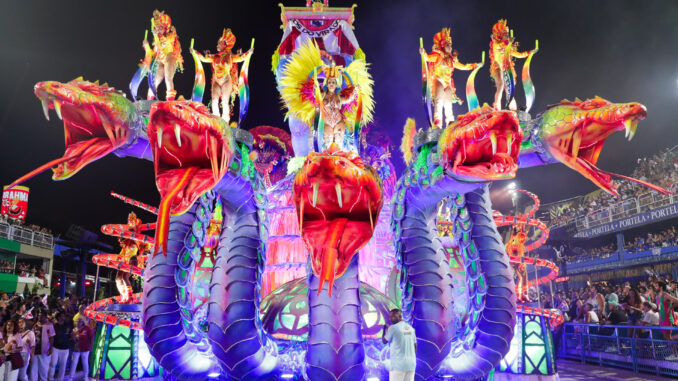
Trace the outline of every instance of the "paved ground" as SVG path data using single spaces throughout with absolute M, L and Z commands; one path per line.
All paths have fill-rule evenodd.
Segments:
M 662 377 L 650 374 L 642 373 L 636 373 L 626 370 L 608 367 L 604 367 L 567 360 L 558 360 L 559 381 L 614 381 L 622 380 L 637 381 L 663 381 L 673 379 L 666 377 Z

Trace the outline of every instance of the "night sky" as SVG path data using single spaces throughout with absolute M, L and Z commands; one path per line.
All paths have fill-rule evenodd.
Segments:
M 629 144 L 619 132 L 608 139 L 599 162 L 599 168 L 629 175 L 637 159 L 678 143 L 678 127 L 675 120 L 678 97 L 678 1 L 586 1 L 387 1 L 362 1 L 355 10 L 355 35 L 366 54 L 375 83 L 376 125 L 390 134 L 395 148 L 399 145 L 405 119 L 411 115 L 422 126 L 426 117 L 421 102 L 420 58 L 418 52 L 419 36 L 424 37 L 426 49 L 430 51 L 433 34 L 445 26 L 452 29 L 453 44 L 462 62 L 479 62 L 482 50 L 487 50 L 492 24 L 501 18 L 507 18 L 522 51 L 532 49 L 537 38 L 541 48 L 532 61 L 532 74 L 537 96 L 532 115 L 565 98 L 601 96 L 614 102 L 639 101 L 647 106 L 649 117 L 639 124 L 637 136 Z M 125 92 L 143 52 L 141 43 L 154 8 L 164 9 L 171 17 L 181 39 L 186 71 L 175 76 L 175 84 L 181 95 L 190 96 L 195 68 L 188 49 L 193 36 L 198 50 L 216 50 L 216 42 L 224 27 L 230 27 L 237 36 L 236 48 L 248 49 L 250 37 L 257 39 L 250 69 L 251 103 L 244 129 L 264 124 L 286 128 L 269 62 L 282 34 L 278 1 L 212 2 L 102 2 L 26 1 L 2 2 L 0 10 L 0 184 L 6 184 L 38 166 L 63 154 L 63 126 L 53 112 L 50 123 L 44 119 L 39 102 L 33 94 L 33 84 L 46 80 L 68 81 L 79 76 L 104 82 Z M 151 162 L 109 156 L 91 164 L 67 181 L 52 182 L 51 172 L 41 174 L 24 184 L 31 188 L 27 221 L 62 232 L 71 224 L 80 224 L 96 232 L 103 223 L 124 223 L 130 207 L 108 195 L 111 190 L 153 204 L 159 203 Z M 590 192 L 595 186 L 562 164 L 518 171 L 518 186 L 535 192 L 546 203 Z M 486 64 L 475 80 L 480 101 L 491 103 L 494 91 Z M 459 95 L 463 98 L 467 72 L 456 71 L 454 76 Z M 334 0 L 330 6 L 349 6 L 354 2 Z M 400 171 L 404 165 L 398 153 L 392 159 Z M 455 106 L 455 115 L 466 112 L 465 106 Z M 523 102 L 523 89 L 517 89 L 519 103 Z M 306 2 L 297 0 L 285 5 L 300 6 Z M 150 220 L 152 216 L 140 211 L 143 220 Z M 517 69 L 521 70 L 523 60 L 518 60 Z

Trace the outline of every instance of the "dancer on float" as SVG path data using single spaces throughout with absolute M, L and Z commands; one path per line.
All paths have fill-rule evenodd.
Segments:
M 514 38 L 504 18 L 493 25 L 489 53 L 491 62 L 490 73 L 496 87 L 495 97 L 493 105 L 496 110 L 501 109 L 502 93 L 506 92 L 509 109 L 516 110 L 517 108 L 513 95 L 516 77 L 514 58 L 527 58 L 532 52 L 536 52 L 538 48 L 532 51 L 518 52 L 518 44 Z
M 362 136 L 361 127 L 372 119 L 374 104 L 372 97 L 372 80 L 367 69 L 367 65 L 363 59 L 356 59 L 346 67 L 335 65 L 330 56 L 315 44 L 311 42 L 303 45 L 291 54 L 289 63 L 284 67 L 280 82 L 281 97 L 289 109 L 288 114 L 309 125 L 317 122 L 315 134 L 319 137 L 318 148 L 321 152 L 334 143 L 342 150 L 347 151 L 356 149 Z M 322 85 L 318 85 L 318 79 L 323 79 Z M 353 135 L 351 139 L 347 139 L 347 135 Z
M 428 68 L 427 73 L 428 73 L 427 84 L 432 91 L 432 102 L 435 110 L 434 117 L 434 123 L 436 128 L 441 128 L 447 124 L 455 120 L 452 107 L 453 103 L 463 104 L 463 102 L 456 94 L 456 90 L 453 79 L 453 75 L 454 69 L 469 71 L 481 65 L 480 63 L 463 64 L 458 59 L 458 52 L 452 49 L 452 40 L 449 28 L 444 28 L 434 35 L 433 42 L 432 52 L 428 55 L 424 48 L 420 46 L 420 53 L 427 64 Z
M 145 268 L 145 257 L 150 251 L 153 245 L 150 243 L 121 237 L 118 239 L 121 249 L 119 256 L 122 261 L 141 268 Z M 131 299 L 133 292 L 129 271 L 119 270 L 116 275 L 115 280 L 117 289 L 121 297 L 121 303 L 128 303 Z M 136 233 L 143 222 L 138 218 L 134 212 L 130 212 L 128 218 L 127 229 L 131 230 L 132 233 Z
M 173 78 L 176 71 L 183 71 L 183 59 L 181 55 L 181 48 L 178 36 L 175 27 L 171 25 L 171 17 L 162 11 L 155 10 L 151 21 L 153 37 L 153 57 L 151 67 L 149 70 L 149 87 L 147 99 L 152 100 L 157 97 L 157 88 L 164 80 L 166 88 L 166 100 L 171 101 L 176 98 L 176 91 L 174 88 Z M 146 51 L 151 50 L 147 39 L 144 39 L 143 46 Z
M 221 117 L 228 122 L 230 118 L 230 108 L 232 103 L 235 98 L 234 87 L 237 87 L 237 80 L 239 73 L 237 63 L 242 62 L 254 52 L 252 48 L 244 53 L 233 53 L 232 50 L 236 41 L 236 37 L 229 28 L 224 30 L 218 41 L 216 54 L 212 54 L 206 50 L 204 55 L 191 48 L 191 53 L 195 55 L 203 62 L 210 63 L 212 68 L 211 89 L 211 106 L 213 114 Z M 219 107 L 221 103 L 222 111 L 220 115 Z

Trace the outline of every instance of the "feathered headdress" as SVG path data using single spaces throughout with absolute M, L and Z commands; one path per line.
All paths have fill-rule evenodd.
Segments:
M 494 37 L 500 38 L 506 33 L 508 32 L 508 28 L 507 21 L 506 19 L 501 19 L 496 23 L 495 23 L 492 29 L 492 33 Z
M 439 50 L 443 50 L 444 45 L 449 42 L 451 44 L 452 40 L 450 32 L 450 28 L 443 28 L 440 32 L 436 33 L 433 38 L 433 49 Z
M 160 28 L 163 33 L 169 32 L 171 27 L 171 20 L 170 16 L 166 14 L 162 11 L 154 10 L 153 15 L 152 22 L 151 20 L 153 26 Z
M 236 40 L 235 36 L 232 32 L 230 28 L 227 29 L 225 28 L 222 33 L 222 35 L 219 39 L 218 42 L 218 46 L 222 46 L 223 44 L 223 50 L 228 50 L 232 49 L 235 44 Z
M 279 83 L 281 97 L 288 109 L 288 114 L 310 125 L 313 121 L 316 109 L 320 100 L 316 99 L 314 89 L 314 72 L 319 79 L 337 78 L 337 90 L 344 92 L 356 87 L 361 94 L 362 106 L 361 125 L 370 122 L 373 116 L 374 104 L 372 88 L 373 82 L 368 70 L 368 66 L 364 60 L 358 58 L 345 68 L 339 66 L 327 65 L 323 62 L 320 49 L 316 44 L 311 41 L 302 45 L 291 54 L 289 59 L 283 68 Z M 354 101 L 342 107 L 342 113 L 347 120 L 354 120 L 358 106 Z

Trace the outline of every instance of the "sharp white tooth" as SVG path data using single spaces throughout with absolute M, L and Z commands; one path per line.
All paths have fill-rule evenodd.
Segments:
M 158 147 L 161 148 L 162 146 L 162 138 L 163 132 L 162 134 L 162 129 L 158 128 L 157 131 L 157 139 Z
M 630 129 L 628 140 L 631 141 L 635 135 L 637 127 L 638 121 L 639 120 L 634 120 L 629 123 L 629 131 Z
M 45 99 L 41 99 L 42 106 L 44 115 L 45 117 L 48 121 L 50 120 L 49 115 L 49 105 L 47 100 Z
M 313 184 L 313 189 L 312 202 L 312 206 L 315 207 L 316 207 L 318 193 L 319 183 L 318 184 L 317 182 Z
M 491 141 L 492 147 L 492 154 L 493 156 L 496 155 L 497 151 L 497 137 L 495 132 L 493 131 L 491 131 L 489 136 Z
M 113 147 L 117 146 L 116 145 L 116 140 L 114 134 L 114 128 L 111 124 L 108 118 L 104 116 L 103 115 L 100 119 L 102 123 L 104 130 L 109 138 Z
M 581 144 L 582 134 L 582 129 L 583 128 L 579 127 L 574 131 L 572 138 L 572 156 L 573 160 L 576 160 L 578 156 L 579 150 Z
M 335 185 L 336 194 L 338 203 L 340 208 L 343 208 L 342 192 L 341 187 L 341 185 L 338 181 Z
M 623 124 L 625 128 L 625 138 L 628 138 L 631 132 L 631 126 L 633 122 L 631 119 L 628 119 L 624 121 Z
M 181 129 L 179 125 L 177 124 L 175 124 L 174 129 L 175 136 L 178 146 L 181 147 L 181 143 L 180 132 Z
M 57 101 L 55 101 L 53 102 L 56 113 L 60 120 L 62 120 L 61 108 L 61 104 Z

